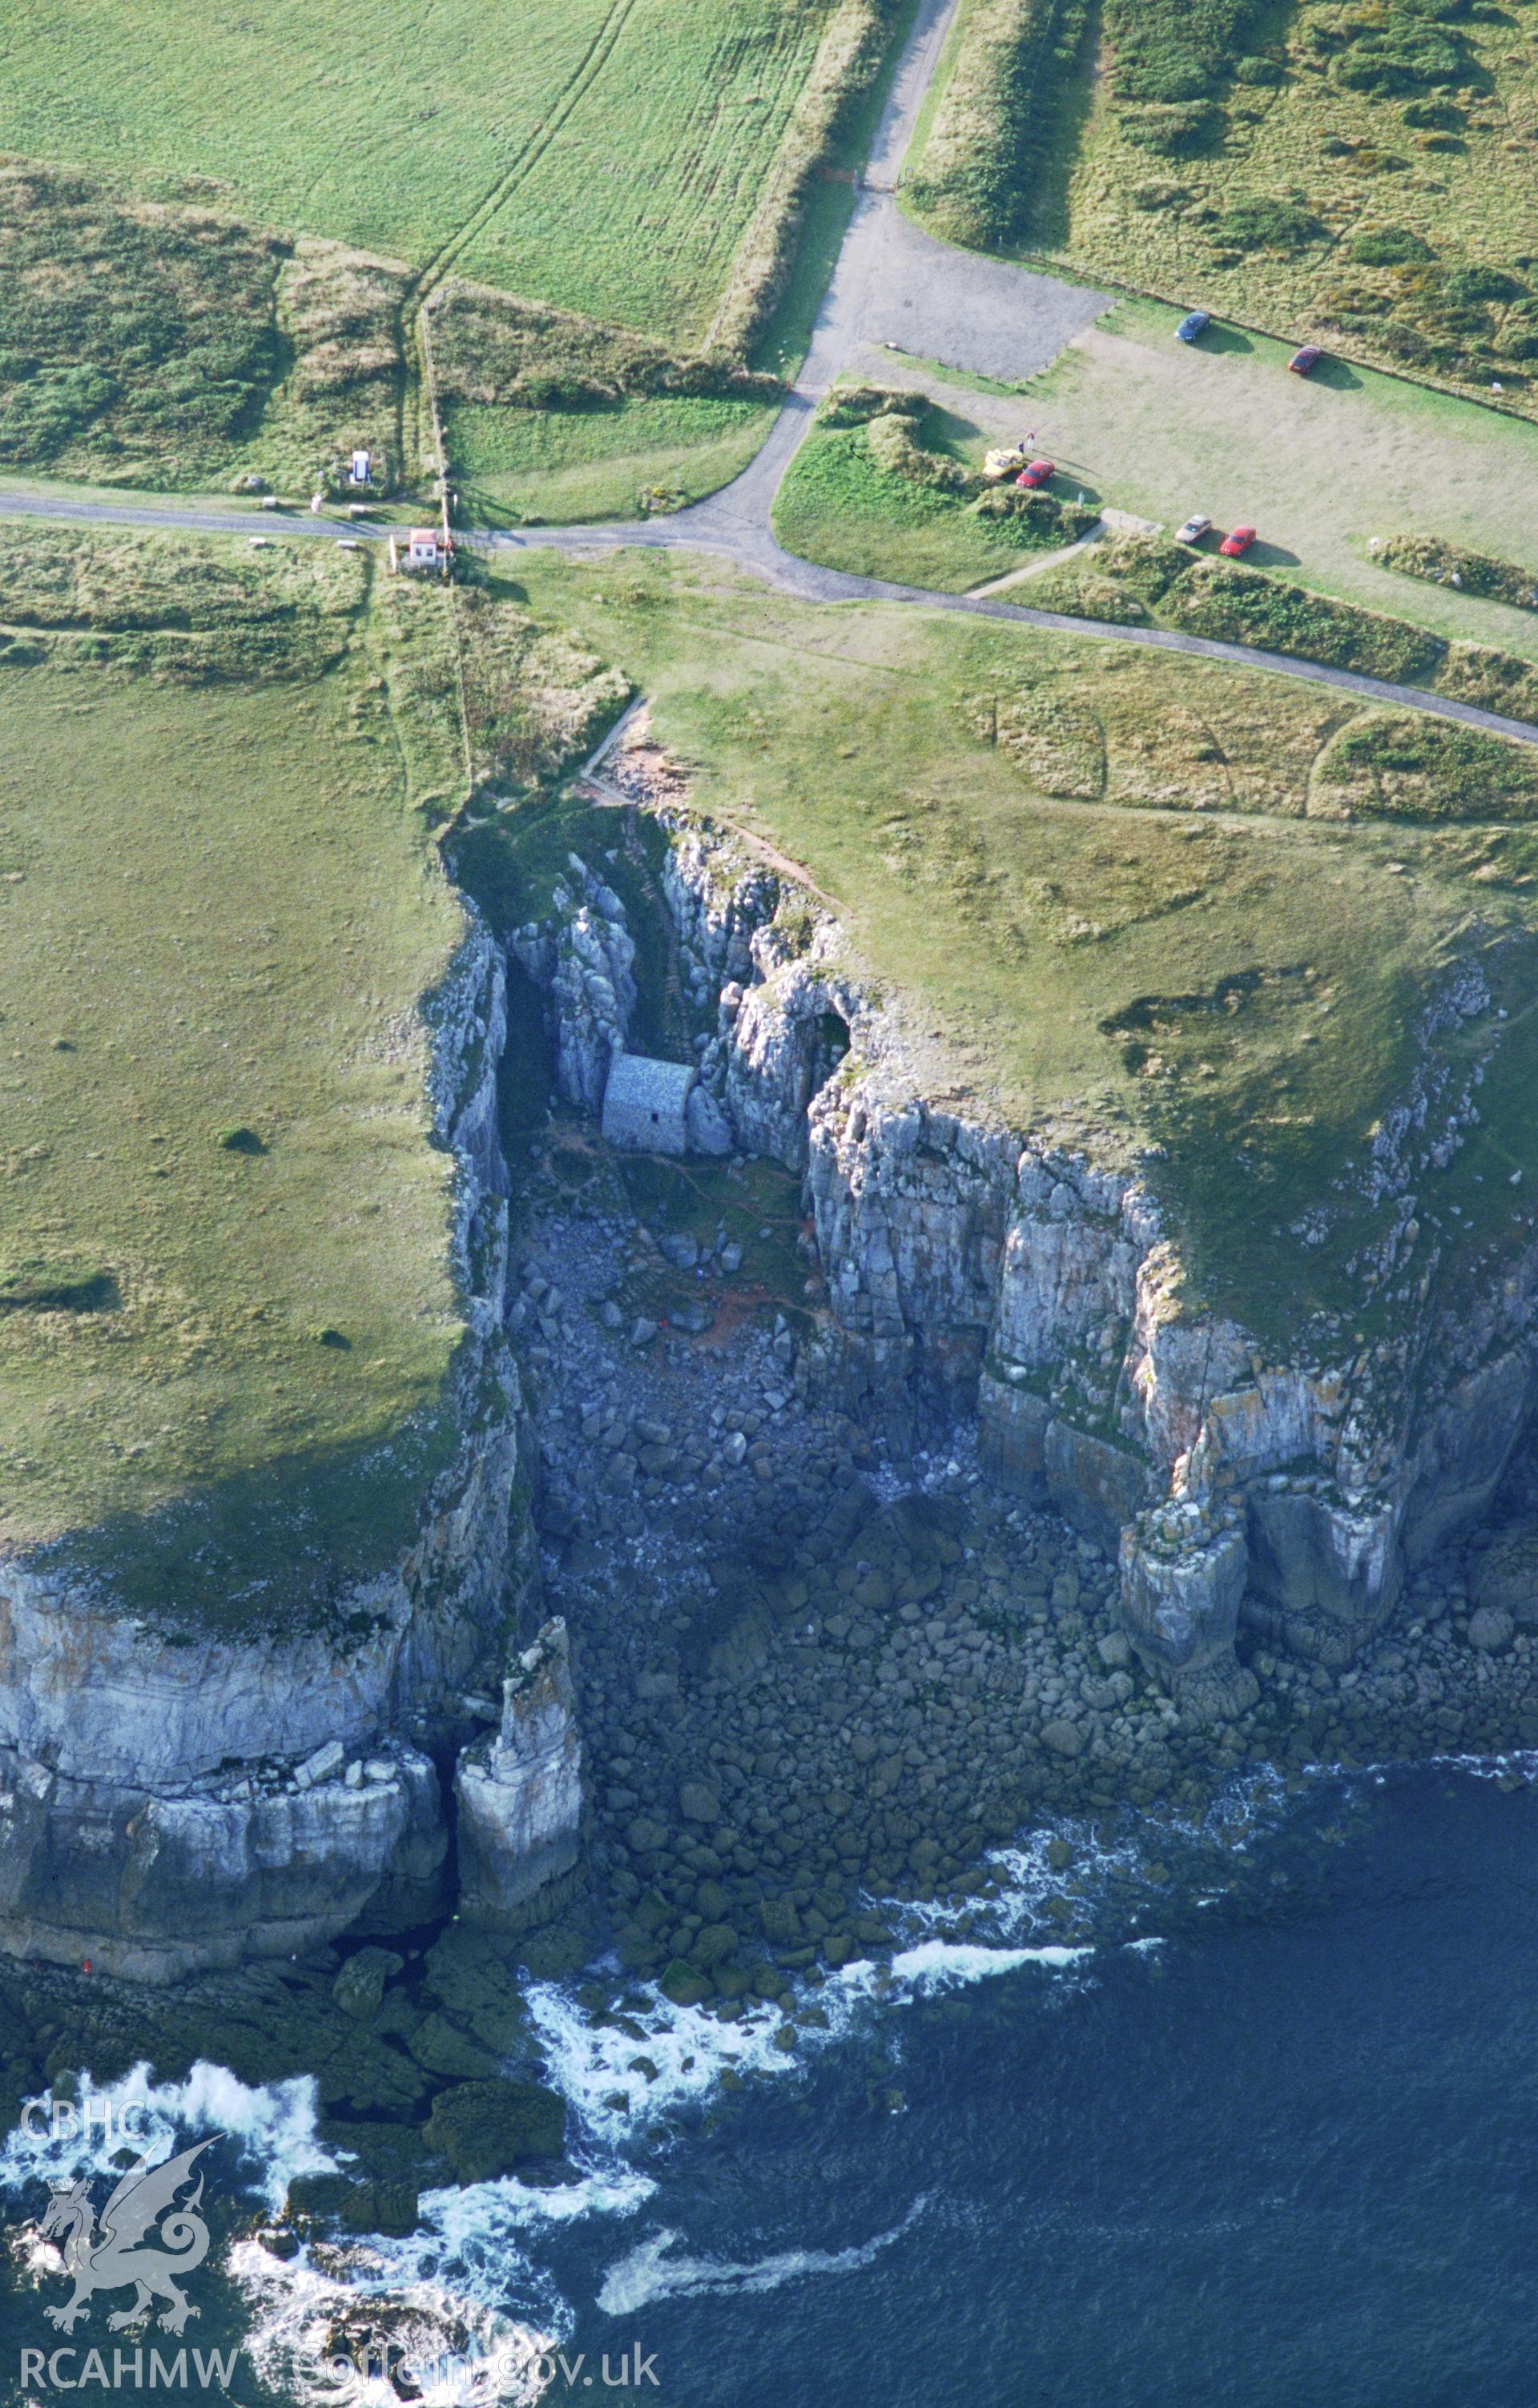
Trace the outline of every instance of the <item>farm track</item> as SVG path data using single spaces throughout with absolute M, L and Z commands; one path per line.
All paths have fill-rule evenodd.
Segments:
M 780 485 L 812 423 L 816 404 L 869 338 L 865 330 L 883 296 L 882 280 L 910 273 L 911 256 L 890 239 L 898 215 L 893 188 L 959 0 L 925 0 L 901 57 L 871 149 L 866 179 L 817 319 L 805 362 L 764 445 L 746 471 L 720 492 L 668 519 L 513 532 L 463 529 L 457 538 L 493 554 L 551 549 L 579 557 L 635 549 L 702 552 L 720 556 L 797 599 L 830 603 L 881 601 L 988 618 L 1067 635 L 1174 652 L 1326 686 L 1373 702 L 1421 712 L 1538 747 L 1538 726 L 1411 686 L 1189 633 L 1111 623 L 1032 609 L 985 592 L 954 595 L 822 568 L 783 550 L 771 531 L 771 510 Z M 251 535 L 258 531 L 251 514 L 77 499 L 0 486 L 0 514 L 97 524 Z M 567 90 L 572 107 L 622 28 L 632 0 L 620 0 Z M 454 249 L 496 204 L 491 197 L 423 274 L 440 278 Z M 288 536 L 336 540 L 336 524 L 285 521 Z M 527 150 L 497 186 L 497 201 L 528 164 Z M 1021 269 L 1022 292 L 1055 282 Z M 383 528 L 352 528 L 353 536 L 384 540 Z

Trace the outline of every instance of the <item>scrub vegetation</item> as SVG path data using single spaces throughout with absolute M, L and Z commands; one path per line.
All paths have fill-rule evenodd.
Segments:
M 1294 581 L 1156 538 L 1122 537 L 1047 570 L 1032 587 L 1032 604 L 1077 615 L 1162 625 L 1345 669 L 1397 684 L 1417 685 L 1531 723 L 1538 721 L 1538 668 L 1523 660 L 1477 646 L 1451 643 L 1418 626 L 1325 597 Z
M 1380 541 L 1371 548 L 1379 564 L 1402 575 L 1531 611 L 1538 610 L 1538 574 L 1509 561 L 1494 558 L 1427 536 L 1399 535 Z
M 1504 407 L 1538 411 L 1538 183 L 1531 170 L 1538 128 L 1538 16 L 1527 0 L 1501 8 L 1465 0 L 1289 0 L 1283 7 L 1246 0 L 1105 0 L 1099 58 L 1080 57 L 1077 99 L 1031 93 L 1023 47 L 996 37 L 1001 15 L 1034 21 L 1047 8 L 973 0 L 910 194 L 918 213 L 967 240 L 1048 252 L 1074 269 L 1189 306 L 1196 302 L 1297 340 L 1317 338 L 1352 356 L 1488 394 L 1499 384 Z M 988 188 L 987 208 L 963 234 L 948 195 Z M 1013 188 L 994 192 L 1001 168 Z
M 357 446 L 369 448 L 381 486 L 399 470 L 402 271 L 327 241 L 265 235 L 211 209 L 137 199 L 95 178 L 0 162 L 0 466 L 86 480 L 173 489 L 223 484 L 247 475 L 304 490 L 338 484 L 345 457 Z

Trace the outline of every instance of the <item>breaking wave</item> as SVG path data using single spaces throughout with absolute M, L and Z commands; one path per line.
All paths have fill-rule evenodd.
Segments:
M 306 2075 L 265 2086 L 247 2086 L 225 2068 L 199 2060 L 181 2083 L 156 2083 L 143 2061 L 115 2083 L 96 2087 L 83 2070 L 77 2079 L 73 2114 L 50 2115 L 47 2100 L 31 2100 L 0 2151 L 0 2187 L 16 2190 L 31 2180 L 69 2181 L 107 2171 L 126 2142 L 160 2163 L 191 2133 L 225 2133 L 237 2146 L 243 2158 L 261 2170 L 257 2186 L 271 2210 L 282 2208 L 291 2181 L 302 2174 L 337 2171 L 337 2160 L 316 2137 L 317 2085 Z

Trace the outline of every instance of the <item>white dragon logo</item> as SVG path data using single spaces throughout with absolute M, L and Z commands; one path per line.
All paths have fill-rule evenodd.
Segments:
M 61 2235 L 65 2270 L 76 2286 L 69 2300 L 44 2312 L 59 2329 L 68 2332 L 89 2311 L 93 2294 L 134 2286 L 135 2297 L 129 2307 L 107 2317 L 108 2329 L 119 2330 L 146 2319 L 156 2298 L 166 2303 L 157 2321 L 165 2329 L 179 2335 L 198 2310 L 189 2303 L 176 2278 L 201 2265 L 209 2248 L 208 2226 L 197 2212 L 204 2193 L 201 2172 L 191 2198 L 172 2212 L 178 2192 L 192 2180 L 194 2165 L 217 2134 L 152 2169 L 144 2157 L 122 2177 L 103 2211 L 99 2233 L 87 2179 L 58 2185 L 37 2229 L 44 2239 Z M 174 2255 L 141 2245 L 159 2225 L 157 2237 Z

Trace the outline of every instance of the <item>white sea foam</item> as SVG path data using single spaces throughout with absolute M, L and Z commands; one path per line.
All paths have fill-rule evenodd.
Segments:
M 540 2263 L 539 2235 L 557 2223 L 638 2214 L 658 2186 L 634 2161 L 639 2142 L 654 2143 L 674 2112 L 707 2104 L 726 2073 L 794 2081 L 816 2055 L 871 2029 L 884 2009 L 1032 1967 L 1073 1985 L 1095 1949 L 1061 1932 L 1064 1870 L 1049 1861 L 1054 1839 L 1070 1839 L 1078 1913 L 1090 1917 L 1100 1877 L 1147 1883 L 1150 1904 L 1165 1886 L 1145 1874 L 1150 1834 L 1124 1830 L 1109 1844 L 1085 1826 L 1063 1824 L 991 1853 L 987 1865 L 995 1894 L 968 1899 L 963 1937 L 955 1906 L 874 1902 L 898 1936 L 890 1962 L 857 1961 L 817 1983 L 786 1976 L 801 2007 L 820 2010 L 816 2021 L 796 2021 L 794 2045 L 782 2046 L 785 2018 L 777 2007 L 755 2005 L 732 2024 L 646 1991 L 626 2029 L 591 2019 L 562 1986 L 533 1983 L 527 2000 L 553 2082 L 569 2102 L 579 2182 L 545 2189 L 510 2180 L 424 2194 L 418 2233 L 336 2246 L 314 2243 L 284 2261 L 249 2237 L 236 2243 L 229 2262 L 253 2315 L 249 2347 L 266 2383 L 302 2408 L 345 2399 L 354 2408 L 390 2408 L 397 2396 L 385 2372 L 338 2371 L 323 2361 L 328 2336 L 383 2334 L 396 2357 L 410 2350 L 417 2389 L 433 2408 L 485 2408 L 538 2401 L 550 2378 L 539 2358 L 570 2335 L 573 2313 Z M 307 2078 L 252 2088 L 214 2064 L 199 2063 L 183 2083 L 154 2083 L 143 2065 L 101 2098 L 144 2100 L 151 2155 L 163 2157 L 191 2131 L 231 2134 L 271 2208 L 280 2208 L 295 2175 L 335 2171 L 338 2159 L 318 2141 L 316 2085 Z M 893 2243 L 925 2204 L 920 2200 L 903 2224 L 845 2251 L 789 2250 L 740 2261 L 688 2254 L 673 2230 L 652 2233 L 609 2268 L 598 2300 L 612 2315 L 681 2292 L 755 2292 L 859 2267 Z M 14 2133 L 0 2154 L 0 2184 L 105 2171 L 123 2134 Z M 1168 1824 L 1153 1835 L 1161 1854 L 1177 1833 Z M 1146 1938 L 1123 1943 L 1137 1951 L 1162 1944 Z
M 791 2250 L 740 2263 L 709 2258 L 678 2257 L 673 2254 L 681 2235 L 667 2229 L 648 2238 L 608 2270 L 597 2296 L 598 2307 L 612 2317 L 627 2315 L 666 2298 L 700 2293 L 762 2293 L 811 2276 L 848 2273 L 863 2268 L 905 2234 L 927 2205 L 927 2197 L 921 2194 L 900 2223 L 866 2243 L 841 2251 Z
M 1039 1964 L 1053 1970 L 1064 1970 L 1094 1955 L 1093 1947 L 1057 1943 L 1011 1947 L 995 1947 L 929 1939 L 893 1956 L 890 1971 L 894 1980 L 922 1990 L 968 1985 L 1011 1971 L 1028 1964 Z
M 550 2079 L 567 2099 L 588 2143 L 607 2154 L 625 2144 L 642 2114 L 703 2101 L 717 2088 L 723 2071 L 783 2072 L 790 2062 L 774 2039 L 784 2019 L 777 2011 L 762 2011 L 727 2025 L 697 2009 L 677 2007 L 655 1991 L 646 1992 L 646 2007 L 632 2018 L 641 2037 L 606 2022 L 593 2023 L 565 1990 L 548 1983 L 530 1986 L 528 2003 L 547 2060 Z
M 182 2083 L 155 2083 L 145 2062 L 113 2084 L 96 2086 L 82 2071 L 76 2086 L 89 2103 L 84 2131 L 53 2133 L 46 2101 L 29 2102 L 36 2110 L 10 2133 L 0 2155 L 0 2186 L 16 2189 L 30 2179 L 72 2180 L 107 2171 L 115 2153 L 129 2143 L 159 2164 L 192 2133 L 226 2133 L 238 2146 L 243 2158 L 259 2169 L 259 2187 L 271 2209 L 282 2207 L 290 2181 L 300 2174 L 336 2171 L 337 2160 L 316 2138 L 317 2086 L 311 2077 L 297 2077 L 266 2086 L 246 2086 L 226 2069 L 199 2060 Z
M 626 2167 L 584 2170 L 578 2182 L 539 2189 L 510 2178 L 424 2193 L 419 2205 L 424 2229 L 407 2237 L 376 2237 L 344 2247 L 311 2243 L 292 2260 L 280 2260 L 254 2240 L 237 2244 L 230 2264 L 253 2311 L 251 2355 L 266 2381 L 304 2408 L 334 2399 L 356 2408 L 395 2408 L 386 2367 L 376 2375 L 321 2363 L 327 2333 L 383 2331 L 430 2408 L 482 2408 L 538 2400 L 551 2377 L 540 2362 L 571 2329 L 571 2313 L 554 2282 L 537 2263 L 539 2230 L 590 2216 L 632 2214 L 654 2193 L 653 2181 Z
M 358 2408 L 395 2408 L 388 2370 L 333 2365 L 323 2349 L 328 2333 L 384 2330 L 398 2372 L 405 2351 L 429 2408 L 481 2408 L 536 2401 L 549 2379 L 538 2362 L 571 2318 L 554 2286 L 535 2264 L 523 2238 L 539 2228 L 595 2214 L 634 2213 L 655 2187 L 646 2175 L 615 2166 L 585 2170 L 577 2183 L 539 2189 L 510 2180 L 424 2193 L 420 2205 L 424 2229 L 406 2238 L 379 2238 L 339 2248 L 315 2244 L 285 2261 L 248 2236 L 232 2245 L 228 2265 L 252 2313 L 247 2347 L 265 2382 L 304 2408 L 338 2401 Z M 143 2063 L 110 2086 L 79 2082 L 93 2111 L 87 2130 L 53 2132 L 46 2102 L 7 2138 L 0 2157 L 0 2186 L 104 2174 L 125 2141 L 158 2163 L 197 2132 L 229 2134 L 268 2210 L 280 2211 L 295 2176 L 338 2171 L 338 2159 L 317 2137 L 318 2086 L 309 2076 L 252 2087 L 221 2066 L 199 2061 L 181 2083 L 156 2083 Z M 12 2261 L 34 2279 L 60 2272 L 57 2253 L 39 2242 Z
M 509 2317 L 428 2278 L 400 2282 L 386 2247 L 374 2243 L 324 2253 L 326 2263 L 317 2265 L 309 2249 L 292 2260 L 280 2260 L 253 2238 L 239 2241 L 231 2252 L 230 2268 L 253 2314 L 245 2347 L 258 2374 L 270 2390 L 304 2408 L 333 2402 L 343 2408 L 396 2408 L 403 2376 L 428 2408 L 530 2408 L 546 2387 L 545 2359 L 556 2344 L 553 2333 Z
M 780 2044 L 787 2019 L 777 2007 L 760 2008 L 727 2025 L 700 2009 L 677 2007 L 654 1990 L 645 1990 L 626 2032 L 609 2021 L 592 2021 L 566 1990 L 550 1983 L 531 1985 L 528 2001 L 553 2083 L 569 2102 L 588 2149 L 606 2160 L 633 2142 L 638 2130 L 676 2109 L 703 2104 L 718 2090 L 723 2073 L 784 2078 L 870 2020 L 872 2007 L 906 2004 L 924 1993 L 991 1978 L 1032 1962 L 1061 1972 L 1093 1953 L 1089 1948 L 1055 1943 L 998 1947 L 925 1936 L 886 1962 L 862 1959 L 827 1976 L 821 1985 L 795 1984 L 798 2009 L 820 2009 L 824 2023 L 796 2022 L 794 2047 Z

